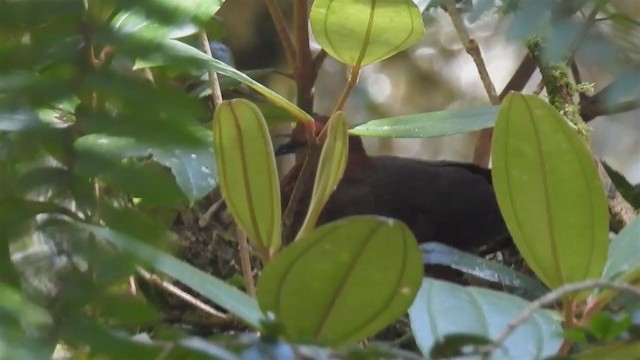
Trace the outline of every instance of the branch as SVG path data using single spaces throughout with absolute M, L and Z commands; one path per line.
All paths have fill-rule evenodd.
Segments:
M 539 66 L 549 99 L 549 103 L 553 106 L 575 126 L 578 132 L 585 141 L 589 142 L 589 130 L 586 124 L 580 115 L 580 110 L 574 99 L 574 85 L 570 80 L 568 67 L 563 63 L 548 63 L 542 56 L 543 49 L 540 38 L 529 41 L 527 46 L 534 60 Z M 600 161 L 597 157 L 593 156 L 598 168 L 598 173 L 605 191 L 610 215 L 610 225 L 614 230 L 618 231 L 631 222 L 635 215 L 634 209 L 621 195 L 604 169 Z
M 470 37 L 454 0 L 447 0 L 445 6 L 448 13 L 462 43 L 466 51 L 472 58 L 475 63 L 486 92 L 490 100 L 493 105 L 498 105 L 500 101 L 485 65 L 480 49 L 476 41 Z M 492 133 L 492 129 L 486 129 L 481 131 L 476 143 L 474 151 L 474 157 L 473 161 L 478 165 L 484 167 L 488 167 L 490 156 Z
M 613 85 L 613 83 L 605 87 L 597 93 L 593 95 L 585 97 L 580 104 L 580 112 L 585 122 L 588 122 L 599 116 L 606 115 L 611 115 L 635 110 L 640 109 L 640 99 L 637 98 L 619 102 L 614 104 L 607 104 L 606 98 L 608 93 Z
M 300 108 L 308 113 L 312 113 L 313 107 L 313 92 L 314 82 L 312 81 L 314 70 L 314 63 L 311 54 L 309 42 L 310 37 L 308 27 L 309 20 L 308 5 L 307 0 L 294 0 L 294 23 L 295 35 L 296 57 L 294 73 L 297 87 L 297 104 Z
M 250 252 L 250 248 L 248 243 L 246 234 L 238 227 L 236 225 L 236 239 L 238 243 L 239 249 L 239 253 L 241 269 L 243 276 L 245 288 L 246 292 L 252 297 L 256 298 L 256 291 L 252 268 L 251 267 Z
M 222 322 L 227 322 L 231 319 L 227 315 L 217 310 L 182 290 L 176 286 L 169 282 L 164 280 L 158 276 L 151 273 L 139 267 L 135 271 L 143 278 L 149 282 L 157 285 L 161 288 L 174 295 L 189 303 L 195 307 L 211 315 L 214 320 Z
M 214 108 L 218 106 L 222 101 L 222 96 L 218 78 L 216 72 L 209 69 L 207 71 L 210 89 L 211 89 Z M 208 56 L 213 58 L 208 38 L 206 33 L 204 30 L 199 32 L 199 41 L 201 49 Z
M 282 45 L 289 65 L 291 66 L 295 66 L 296 58 L 296 50 L 286 25 L 286 21 L 283 14 L 281 9 L 276 0 L 266 0 L 266 4 L 271 16 Z
M 497 349 L 503 346 L 507 339 L 511 335 L 540 309 L 555 303 L 569 294 L 590 289 L 607 289 L 624 292 L 636 297 L 640 300 L 640 288 L 631 285 L 618 283 L 602 280 L 586 280 L 588 281 L 564 285 L 548 293 L 532 302 L 515 317 L 496 338 L 493 344 L 488 346 L 480 352 L 488 356 Z

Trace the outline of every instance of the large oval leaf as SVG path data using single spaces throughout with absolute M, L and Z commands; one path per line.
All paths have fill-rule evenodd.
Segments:
M 589 150 L 563 117 L 552 106 L 535 96 L 512 93 L 503 102 L 494 131 L 493 146 L 493 181 L 498 202 L 511 235 L 527 263 L 543 282 L 552 287 L 600 276 L 606 259 L 608 240 L 608 216 L 606 200 L 596 167 Z
M 343 175 L 347 163 L 348 147 L 348 143 L 347 122 L 344 113 L 338 112 L 333 114 L 328 123 L 326 138 L 320 157 L 308 212 L 304 222 L 298 234 L 298 237 L 305 235 L 315 227 L 318 218 L 324 206 L 332 193 L 338 185 Z
M 284 326 L 287 337 L 292 340 L 313 340 L 322 344 L 333 345 L 356 341 L 377 332 L 401 315 L 409 307 L 419 287 L 422 274 L 422 265 L 416 240 L 407 226 L 399 221 L 372 216 L 355 216 L 325 225 L 286 248 L 266 266 L 258 282 L 257 297 L 261 308 L 266 312 L 272 312 Z
M 278 177 L 271 138 L 265 121 L 258 107 L 246 99 L 235 99 L 230 101 L 225 101 L 216 108 L 213 121 L 214 147 L 218 168 L 221 192 L 238 225 L 243 229 L 263 257 L 272 255 L 281 244 L 281 208 Z
M 312 6 L 310 17 L 312 31 L 317 41 L 331 56 L 352 67 L 360 67 L 389 57 L 409 47 L 421 39 L 424 34 L 424 27 L 419 9 L 411 0 L 315 0 Z
M 449 335 L 462 333 L 492 339 L 496 338 L 506 327 L 529 303 L 521 298 L 500 292 L 476 287 L 464 287 L 447 282 L 425 278 L 416 298 L 409 311 L 411 327 L 417 343 L 425 358 L 429 358 L 432 347 Z M 561 331 L 561 324 L 555 320 L 552 311 L 538 310 L 529 320 L 522 325 L 506 340 L 504 347 L 496 350 L 490 359 L 540 359 L 555 354 L 562 342 Z
M 498 111 L 498 106 L 492 106 L 468 109 L 454 109 L 373 120 L 358 126 L 350 130 L 350 134 L 365 136 L 380 137 L 403 138 L 425 138 L 442 136 L 470 132 L 492 127 L 495 123 Z

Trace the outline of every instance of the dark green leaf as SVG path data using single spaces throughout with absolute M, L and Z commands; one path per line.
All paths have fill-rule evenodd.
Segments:
M 266 312 L 273 312 L 278 320 L 284 325 L 288 339 L 308 341 L 312 340 L 327 345 L 347 344 L 374 334 L 403 314 L 413 300 L 422 275 L 422 266 L 416 240 L 407 226 L 399 221 L 371 216 L 357 216 L 347 218 L 323 226 L 287 247 L 267 264 L 258 283 L 257 294 L 261 308 Z
M 239 318 L 249 325 L 258 328 L 263 317 L 254 299 L 222 281 L 172 256 L 166 254 L 137 240 L 106 228 L 79 222 L 75 224 L 80 228 L 90 231 L 98 237 L 111 242 L 121 248 L 126 252 L 134 256 L 140 261 L 148 264 L 156 270 L 165 274 L 183 283 Z
M 509 288 L 509 292 L 529 300 L 535 300 L 549 291 L 539 280 L 530 277 L 498 263 L 477 256 L 437 242 L 429 242 L 420 245 L 422 253 L 423 261 L 426 265 L 444 265 L 484 280 Z
M 76 148 L 90 150 L 119 160 L 131 157 L 141 157 L 152 156 L 155 161 L 171 169 L 178 185 L 191 202 L 200 199 L 213 189 L 217 183 L 217 173 L 212 150 L 212 137 L 211 132 L 205 129 L 195 128 L 194 133 L 197 137 L 202 139 L 200 144 L 192 146 L 149 144 L 129 138 L 109 136 L 102 134 L 94 134 L 81 137 L 76 142 Z
M 142 68 L 163 65 L 179 64 L 182 63 L 190 67 L 197 66 L 208 68 L 222 75 L 230 77 L 247 85 L 266 97 L 275 104 L 287 110 L 297 119 L 303 121 L 313 121 L 312 117 L 296 106 L 281 96 L 239 71 L 219 60 L 210 57 L 193 47 L 176 40 L 168 40 L 162 44 L 164 49 L 162 58 L 152 57 L 142 60 L 136 61 L 136 68 Z

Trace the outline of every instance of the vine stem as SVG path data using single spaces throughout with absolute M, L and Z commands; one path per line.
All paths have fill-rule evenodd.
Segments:
M 540 309 L 550 305 L 573 293 L 591 289 L 607 289 L 624 292 L 636 297 L 640 300 L 640 288 L 631 285 L 612 282 L 604 280 L 588 280 L 583 282 L 568 284 L 561 286 L 532 302 L 519 313 L 513 320 L 508 323 L 503 331 L 497 336 L 492 345 L 490 345 L 481 350 L 482 354 L 489 355 L 498 348 L 502 347 L 508 338 Z
M 360 70 L 360 65 L 356 65 L 352 68 L 351 68 L 348 80 L 334 108 L 332 113 L 335 113 L 341 110 L 344 106 L 351 92 L 357 83 L 359 78 Z

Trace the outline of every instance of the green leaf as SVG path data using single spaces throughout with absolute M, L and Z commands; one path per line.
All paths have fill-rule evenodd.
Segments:
M 329 120 L 327 127 L 326 139 L 320 156 L 309 208 L 307 215 L 297 237 L 303 236 L 309 233 L 315 226 L 319 216 L 323 208 L 331 195 L 338 185 L 343 175 L 347 163 L 348 145 L 347 120 L 343 112 L 338 112 L 333 114 Z
M 534 300 L 544 295 L 548 290 L 539 280 L 532 278 L 513 269 L 493 261 L 460 250 L 437 242 L 427 242 L 420 245 L 424 264 L 429 265 L 442 265 L 447 266 L 486 281 L 498 284 L 502 287 L 508 287 L 506 291 L 529 300 Z
M 311 29 L 317 41 L 331 56 L 352 67 L 361 67 L 390 57 L 418 42 L 424 36 L 424 26 L 420 12 L 417 6 L 410 0 L 315 0 L 312 6 L 310 15 Z
M 495 123 L 498 111 L 498 106 L 492 106 L 478 108 L 458 110 L 447 110 L 388 118 L 373 120 L 349 130 L 351 134 L 363 136 L 401 138 L 425 138 L 442 136 L 470 132 L 492 127 Z
M 637 216 L 634 220 L 625 227 L 615 238 L 610 244 L 606 264 L 602 274 L 603 278 L 610 279 L 617 278 L 630 271 L 640 268 L 640 257 L 637 255 L 640 254 L 640 216 Z
M 636 341 L 632 342 L 620 342 L 592 348 L 575 355 L 575 360 L 590 360 L 613 359 L 636 359 L 640 351 L 640 341 Z
M 514 241 L 527 263 L 541 280 L 550 287 L 554 288 L 566 283 L 576 282 L 600 276 L 607 256 L 608 236 L 608 212 L 605 196 L 590 151 L 564 118 L 553 107 L 536 96 L 511 93 L 503 102 L 494 131 L 493 146 L 493 181 L 499 206 Z
M 186 1 L 154 0 L 145 2 L 141 7 L 135 7 L 122 11 L 115 16 L 111 23 L 113 28 L 126 34 L 132 33 L 151 40 L 158 40 L 166 38 L 176 38 L 191 35 L 199 30 L 193 22 L 203 23 L 212 17 L 219 9 L 224 0 L 192 0 Z M 131 5 L 120 0 L 126 7 Z
M 193 202 L 203 197 L 217 185 L 217 172 L 212 151 L 212 135 L 209 130 L 198 128 L 193 130 L 195 135 L 202 140 L 200 144 L 196 144 L 192 146 L 168 144 L 164 146 L 160 144 L 151 144 L 126 137 L 119 137 L 102 134 L 93 134 L 80 137 L 75 144 L 76 148 L 93 151 L 104 155 L 110 158 L 120 160 L 131 157 L 145 157 L 151 155 L 155 161 L 170 168 L 182 192 Z
M 278 177 L 271 139 L 265 120 L 256 105 L 245 99 L 236 99 L 229 101 L 225 101 L 216 108 L 213 121 L 214 150 L 219 173 L 221 192 L 230 211 L 239 225 L 258 249 L 262 256 L 272 256 L 281 244 L 281 206 Z
M 97 237 L 108 241 L 119 247 L 124 251 L 136 257 L 139 261 L 148 264 L 156 270 L 165 274 L 179 281 L 231 313 L 252 327 L 258 328 L 263 317 L 255 300 L 237 289 L 214 277 L 172 256 L 166 254 L 156 249 L 128 236 L 106 228 L 79 222 L 74 223 L 79 228 L 92 232 Z
M 529 303 L 521 298 L 500 292 L 476 287 L 464 287 L 444 281 L 424 278 L 417 296 L 409 311 L 409 315 L 412 331 L 418 346 L 427 359 L 433 346 L 448 335 L 461 333 L 495 339 L 507 326 Z M 546 310 L 538 310 L 507 339 L 503 347 L 494 352 L 492 359 L 538 359 L 555 354 L 562 342 L 561 333 L 561 324 L 554 319 L 554 313 Z
M 402 315 L 413 301 L 422 275 L 422 266 L 416 240 L 410 230 L 404 223 L 390 219 L 372 216 L 356 216 L 343 219 L 320 227 L 287 247 L 270 262 L 266 266 L 258 282 L 257 295 L 260 306 L 265 312 L 273 312 L 278 320 L 284 325 L 288 340 L 313 341 L 327 345 L 347 344 L 374 334 Z
M 164 65 L 177 65 L 181 64 L 201 69 L 205 67 L 220 74 L 234 79 L 249 86 L 259 93 L 263 95 L 275 104 L 287 110 L 297 119 L 301 121 L 314 121 L 311 116 L 278 94 L 241 72 L 219 60 L 210 57 L 199 50 L 182 42 L 175 40 L 168 40 L 162 43 L 163 48 L 162 57 L 151 57 L 144 59 L 138 59 L 134 68 L 143 68 Z
M 27 299 L 24 296 L 21 291 L 6 285 L 0 282 L 0 308 L 3 315 L 8 315 L 30 326 L 38 327 L 39 326 L 49 325 L 54 321 L 46 310 L 32 303 Z

